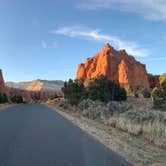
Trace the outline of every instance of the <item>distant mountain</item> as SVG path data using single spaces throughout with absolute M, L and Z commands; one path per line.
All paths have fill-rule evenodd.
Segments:
M 60 91 L 64 84 L 64 82 L 60 80 L 50 81 L 46 80 L 42 80 L 38 79 L 39 80 L 35 80 L 27 82 L 21 82 L 17 83 L 13 82 L 6 82 L 6 86 L 10 88 L 14 88 L 19 89 L 30 91 Z

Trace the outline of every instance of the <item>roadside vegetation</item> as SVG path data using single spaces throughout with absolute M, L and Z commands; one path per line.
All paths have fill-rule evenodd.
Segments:
M 63 86 L 62 90 L 64 94 L 64 98 L 72 105 L 79 105 L 80 102 L 85 99 L 90 99 L 94 101 L 97 100 L 104 102 L 113 101 L 125 101 L 127 98 L 126 92 L 124 88 L 121 88 L 119 84 L 113 81 L 108 80 L 107 77 L 103 77 L 97 78 L 92 81 L 86 86 L 85 87 L 81 80 L 74 80 L 74 81 L 70 79 L 69 81 L 64 83 L 64 88 Z
M 131 134 L 145 139 L 150 143 L 152 143 L 162 148 L 166 149 L 166 112 L 161 112 L 166 110 L 166 74 L 163 74 L 160 78 L 160 83 L 153 89 L 146 89 L 134 88 L 130 86 L 126 86 L 125 88 L 121 88 L 119 84 L 113 81 L 108 80 L 106 77 L 102 77 L 91 80 L 85 86 L 81 80 L 70 80 L 64 84 L 62 90 L 64 94 L 65 102 L 60 102 L 59 105 L 61 107 L 68 108 L 73 106 L 79 110 L 80 115 L 89 119 L 98 120 L 107 125 L 111 127 L 116 128 Z M 131 97 L 136 101 L 140 101 L 139 105 L 135 107 L 129 101 Z M 150 106 L 145 109 L 144 107 L 148 102 Z
M 0 93 L 0 104 L 3 104 L 8 103 L 8 99 L 6 94 L 4 94 Z
M 22 96 L 13 94 L 14 93 L 9 93 L 9 97 L 8 95 L 9 100 L 13 103 L 18 103 L 16 104 L 24 103 L 23 98 Z
M 157 108 L 162 109 L 160 110 L 166 111 L 166 74 L 164 74 L 160 76 L 159 81 L 160 81 L 158 86 L 153 89 L 152 92 L 152 99 L 154 103 L 154 107 Z

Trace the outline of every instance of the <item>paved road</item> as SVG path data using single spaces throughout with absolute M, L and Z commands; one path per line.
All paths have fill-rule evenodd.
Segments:
M 45 106 L 37 104 L 23 104 L 5 110 L 0 112 L 0 166 L 125 166 L 130 165 L 126 162 L 119 156 L 98 142 L 93 137 L 86 133 L 58 114 Z

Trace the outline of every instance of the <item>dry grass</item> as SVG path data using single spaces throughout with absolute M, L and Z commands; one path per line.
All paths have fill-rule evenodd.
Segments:
M 109 119 L 108 124 L 109 124 L 122 130 L 134 135 L 143 137 L 151 143 L 155 143 L 154 144 L 163 148 L 166 148 L 166 117 L 165 113 L 156 112 L 150 111 L 141 112 L 135 111 L 130 111 L 125 113 L 117 115 L 116 117 L 114 116 Z

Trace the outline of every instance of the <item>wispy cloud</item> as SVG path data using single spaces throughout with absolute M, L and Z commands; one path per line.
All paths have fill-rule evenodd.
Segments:
M 131 42 L 123 40 L 116 36 L 114 36 L 107 34 L 101 33 L 103 32 L 99 29 L 93 29 L 85 27 L 74 26 L 72 27 L 62 27 L 55 29 L 57 30 L 52 31 L 52 33 L 66 36 L 74 38 L 83 38 L 97 41 L 110 42 L 111 44 L 112 45 L 118 49 L 126 49 L 126 51 L 130 54 L 134 56 L 142 57 L 146 57 L 149 55 L 149 51 L 146 49 L 140 47 L 137 43 L 133 42 Z
M 56 48 L 57 47 L 57 43 L 55 42 L 47 42 L 44 40 L 42 40 L 41 43 L 42 48 L 46 49 L 49 48 Z
M 165 20 L 166 18 L 166 0 L 103 0 L 81 0 L 78 5 L 79 8 L 88 10 L 105 9 L 113 9 L 130 12 L 139 14 L 140 15 L 147 19 L 154 20 Z

